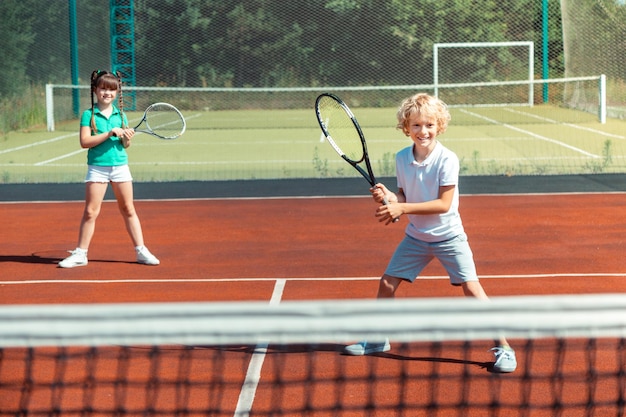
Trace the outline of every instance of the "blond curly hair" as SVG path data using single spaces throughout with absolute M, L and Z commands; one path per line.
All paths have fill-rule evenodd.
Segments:
M 400 106 L 397 112 L 397 119 L 398 121 L 397 128 L 402 131 L 405 135 L 409 136 L 409 121 L 412 116 L 418 113 L 435 118 L 437 123 L 437 134 L 444 133 L 451 118 L 447 105 L 440 99 L 425 93 L 419 93 L 405 99 Z

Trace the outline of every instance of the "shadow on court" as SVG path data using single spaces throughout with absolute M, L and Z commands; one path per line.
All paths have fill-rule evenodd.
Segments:
M 262 353 L 266 355 L 289 354 L 306 354 L 324 352 L 335 352 L 345 357 L 354 357 L 351 355 L 344 353 L 345 344 L 327 343 L 321 343 L 319 344 L 300 344 L 278 345 L 240 345 L 218 346 L 199 346 L 180 348 L 183 349 L 213 349 L 221 351 L 234 352 L 238 352 L 247 354 Z M 456 364 L 464 366 L 472 366 L 492 372 L 494 363 L 452 358 L 440 357 L 411 356 L 407 355 L 384 352 L 367 355 L 369 357 L 399 361 L 431 363 L 452 364 Z

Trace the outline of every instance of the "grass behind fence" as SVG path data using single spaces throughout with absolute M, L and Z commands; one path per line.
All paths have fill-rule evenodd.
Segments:
M 131 168 L 136 181 L 231 180 L 299 178 L 330 178 L 359 176 L 324 142 L 312 108 L 307 110 L 184 111 L 189 126 L 184 136 L 174 141 L 163 141 L 144 134 L 137 135 L 129 151 Z M 451 108 L 453 118 L 448 131 L 439 139 L 458 154 L 461 162 L 461 175 L 533 175 L 626 172 L 626 121 L 611 119 L 605 124 L 598 123 L 594 115 L 582 112 L 572 115 L 570 110 L 548 106 L 505 108 Z M 58 124 L 56 132 L 47 132 L 43 127 L 5 134 L 0 142 L 0 183 L 82 182 L 86 168 L 86 151 L 80 149 L 78 142 L 78 120 Z M 395 126 L 395 108 L 353 108 L 367 137 L 374 170 L 378 176 L 393 176 L 395 171 L 394 153 L 411 143 Z M 141 112 L 130 112 L 131 124 L 139 120 Z

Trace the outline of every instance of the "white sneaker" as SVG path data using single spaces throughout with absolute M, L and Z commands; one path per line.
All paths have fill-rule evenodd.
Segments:
M 152 254 L 150 252 L 144 245 L 141 249 L 136 250 L 137 258 L 137 262 L 141 264 L 150 265 L 159 265 L 160 263 L 159 259 L 158 259 Z
M 385 352 L 390 350 L 390 344 L 388 338 L 383 342 L 369 342 L 363 341 L 352 345 L 346 346 L 344 350 L 346 354 L 357 356 L 367 355 L 369 354 Z
M 58 266 L 62 268 L 71 268 L 80 266 L 84 266 L 88 265 L 87 252 L 78 248 L 73 251 L 70 251 L 71 255 L 58 263 Z
M 517 364 L 515 353 L 513 349 L 507 346 L 508 347 L 495 347 L 491 349 L 496 357 L 496 361 L 493 365 L 493 372 L 502 373 L 508 373 L 512 372 L 516 370 Z

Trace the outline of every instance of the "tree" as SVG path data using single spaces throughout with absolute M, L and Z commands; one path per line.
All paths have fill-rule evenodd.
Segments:
M 2 0 L 0 3 L 0 17 L 0 43 L 2 47 L 3 58 L 0 62 L 0 98 L 10 96 L 18 93 L 28 85 L 28 80 L 26 76 L 26 58 L 34 37 L 31 30 L 31 24 L 32 20 L 28 13 L 27 4 L 20 0 Z

